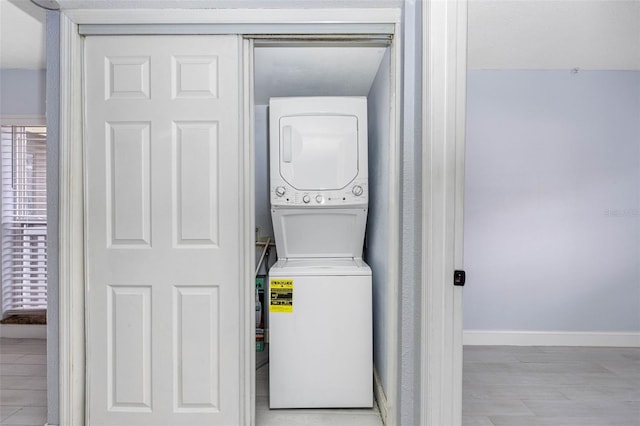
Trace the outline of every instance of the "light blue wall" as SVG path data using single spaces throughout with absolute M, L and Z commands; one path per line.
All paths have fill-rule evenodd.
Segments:
M 34 116 L 45 117 L 45 78 L 46 74 L 45 70 L 19 69 L 0 69 L 0 115 L 7 116 Z
M 398 425 L 420 425 L 420 416 L 421 402 L 419 398 L 421 394 L 422 352 L 421 336 L 422 324 L 421 304 L 422 292 L 422 218 L 423 214 L 422 201 L 422 66 L 422 0 L 406 0 L 403 8 L 402 85 L 401 138 L 401 214 L 401 234 L 400 238 L 401 262 L 400 280 L 398 288 L 400 302 L 398 327 L 397 332 L 400 342 L 398 356 Z
M 465 267 L 468 279 L 464 297 L 464 328 L 475 330 L 597 331 L 640 331 L 640 72 L 589 71 L 470 71 L 468 77 L 467 134 L 465 208 Z
M 388 195 L 389 191 L 390 125 L 390 49 L 387 49 L 368 96 L 367 102 L 368 110 L 368 172 L 370 193 L 366 240 L 364 255 L 365 261 L 370 265 L 372 272 L 374 365 L 379 374 L 384 390 L 388 387 L 387 333 L 389 312 L 392 307 L 388 302 L 391 289 L 389 270 L 390 246 L 393 237 L 389 230 L 390 218 L 389 211 L 390 201 Z
M 59 166 L 59 117 L 60 81 L 59 66 L 60 62 L 59 25 L 59 11 L 47 11 L 46 18 L 46 53 L 48 70 L 47 75 L 46 93 L 47 139 L 47 179 L 48 183 L 47 200 L 48 243 L 47 252 L 48 260 L 47 295 L 48 299 L 47 316 L 47 374 L 48 426 L 59 425 L 59 348 L 58 341 L 59 329 L 58 325 L 59 315 L 59 293 L 58 289 L 59 255 L 58 249 L 59 235 L 58 221 L 59 217 L 59 199 L 58 188 Z
M 255 114 L 255 126 L 255 185 L 256 201 L 255 223 L 261 237 L 269 236 L 273 239 L 274 236 L 270 208 L 269 179 L 269 155 L 268 132 L 268 107 L 265 105 L 257 105 L 254 110 Z
M 257 230 L 256 239 L 263 239 L 267 237 L 271 237 L 271 242 L 274 243 L 274 236 L 270 208 L 269 176 L 268 109 L 267 105 L 256 105 L 254 109 L 255 123 L 254 122 L 255 137 L 254 141 L 255 145 L 255 178 L 254 182 L 255 188 L 255 225 Z M 275 247 L 268 250 L 258 273 L 262 275 L 266 275 L 270 267 L 277 259 Z M 257 246 L 255 251 L 256 265 L 265 247 Z

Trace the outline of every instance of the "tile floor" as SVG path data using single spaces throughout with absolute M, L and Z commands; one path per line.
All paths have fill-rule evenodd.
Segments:
M 47 413 L 46 382 L 46 339 L 16 339 L 0 338 L 0 425 L 7 426 L 43 426 L 46 422 Z
M 493 347 L 473 346 L 464 349 L 463 401 L 463 425 L 471 426 L 640 426 L 640 348 L 535 347 Z
M 464 347 L 463 426 L 640 426 L 640 348 L 501 347 Z M 43 426 L 46 421 L 46 345 L 44 340 L 0 338 L 0 426 Z M 258 426 L 314 426 L 318 425 L 382 426 L 377 409 L 321 410 L 268 410 L 268 365 L 263 353 L 257 360 L 258 364 L 256 388 L 256 422 Z

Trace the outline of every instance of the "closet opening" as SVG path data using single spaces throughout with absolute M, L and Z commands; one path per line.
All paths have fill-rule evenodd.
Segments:
M 391 35 L 356 36 L 332 36 L 323 35 L 313 36 L 247 37 L 249 48 L 249 83 L 248 110 L 252 112 L 251 124 L 254 151 L 255 225 L 256 318 L 255 387 L 256 425 L 260 426 L 268 421 L 269 414 L 279 410 L 269 410 L 269 306 L 267 286 L 269 269 L 278 258 L 270 206 L 269 133 L 269 99 L 275 97 L 358 96 L 367 99 L 368 167 L 369 192 L 368 213 L 362 258 L 372 269 L 373 369 L 371 376 L 375 396 L 374 411 L 379 409 L 382 417 L 386 417 L 386 400 L 395 395 L 395 369 L 397 344 L 396 325 L 399 252 L 398 248 L 399 186 L 399 143 L 397 133 L 398 95 L 396 48 Z

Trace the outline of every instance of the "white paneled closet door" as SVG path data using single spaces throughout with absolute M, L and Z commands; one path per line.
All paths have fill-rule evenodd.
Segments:
M 87 426 L 123 426 L 238 425 L 240 421 L 240 307 L 239 292 L 241 264 L 240 162 L 239 109 L 239 38 L 235 36 L 87 36 L 85 43 L 85 148 L 87 319 Z

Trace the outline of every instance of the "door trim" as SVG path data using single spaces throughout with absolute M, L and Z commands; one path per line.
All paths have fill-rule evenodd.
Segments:
M 82 120 L 82 50 L 83 42 L 77 31 L 77 24 L 61 13 L 60 18 L 60 121 L 59 148 L 59 329 L 59 417 L 59 424 L 74 426 L 83 426 L 85 418 L 85 323 L 84 222 Z
M 422 359 L 421 385 L 423 396 L 420 401 L 420 424 L 427 426 L 460 425 L 462 421 L 462 287 L 453 286 L 453 271 L 463 268 L 463 205 L 466 84 L 467 0 L 449 2 L 429 1 L 423 3 L 422 17 L 423 37 L 423 119 L 422 123 L 423 151 L 422 199 L 424 207 L 422 229 L 422 293 L 421 310 L 423 314 L 421 335 Z
M 255 142 L 253 96 L 253 41 L 249 39 L 244 39 L 239 43 L 241 51 L 239 57 L 243 59 L 239 70 L 242 74 L 239 79 L 242 92 L 241 101 L 241 112 L 239 134 L 244 134 L 244 151 L 241 156 L 246 160 L 240 165 L 247 168 L 243 174 L 245 181 L 241 184 L 245 188 L 244 207 L 244 228 L 243 245 L 244 253 L 255 253 L 255 233 L 246 231 L 255 230 L 255 181 L 254 177 L 255 163 Z M 244 399 L 241 406 L 248 417 L 245 423 L 255 425 L 255 367 L 256 363 L 255 346 L 255 299 L 251 292 L 251 297 L 244 296 L 244 310 L 251 313 L 252 320 L 245 320 L 242 328 L 245 336 L 244 345 L 247 345 L 248 338 L 250 343 L 244 352 L 245 356 L 243 368 L 244 375 L 242 379 L 244 383 L 243 387 L 250 391 L 244 393 Z M 244 274 L 246 278 L 245 282 L 254 283 L 254 272 L 253 263 L 245 262 Z
M 83 60 L 83 39 L 78 26 L 86 24 L 196 24 L 200 23 L 241 24 L 319 24 L 329 21 L 343 26 L 345 35 L 349 33 L 349 24 L 366 23 L 394 24 L 397 35 L 401 17 L 401 8 L 348 9 L 261 9 L 259 14 L 249 9 L 127 9 L 76 9 L 63 7 L 60 13 L 60 72 L 59 195 L 59 342 L 60 346 L 59 379 L 60 425 L 85 426 L 85 259 L 84 242 L 85 236 L 84 211 L 82 66 Z M 240 339 L 241 351 L 241 394 L 245 396 L 241 403 L 243 424 L 254 424 L 255 391 L 254 386 L 254 332 L 251 327 L 254 312 L 253 299 L 245 294 L 249 291 L 241 286 L 241 297 L 245 304 L 239 320 L 245 333 Z M 246 227 L 242 236 L 244 252 L 239 253 L 242 266 L 241 277 L 248 283 L 252 276 L 252 253 L 254 245 L 253 225 L 253 139 L 244 139 L 241 149 L 241 164 L 251 166 L 241 171 L 243 196 L 240 202 L 246 212 L 243 222 Z M 389 325 L 387 332 L 389 338 L 390 376 L 388 381 L 392 388 L 387 396 L 391 425 L 397 414 L 396 393 L 393 385 L 397 379 L 397 355 L 398 345 L 396 332 L 398 311 L 397 300 L 392 300 L 389 312 Z M 394 180 L 390 186 L 390 195 L 396 200 L 399 195 L 399 110 L 400 48 L 394 47 L 393 57 L 396 89 L 391 129 L 396 143 L 390 171 L 394 172 Z M 253 120 L 246 110 L 241 110 L 242 135 L 251 132 Z M 392 217 L 393 235 L 399 235 L 399 212 L 394 210 Z M 399 276 L 399 259 L 395 256 L 390 267 L 393 276 Z M 251 95 L 247 90 L 246 81 L 243 75 L 242 99 L 247 102 Z M 242 51 L 242 70 L 251 59 Z M 107 2 L 101 2 L 95 7 L 109 7 Z M 249 118 L 249 128 L 245 123 Z
M 345 24 L 338 23 L 294 24 L 201 24 L 184 24 L 180 25 L 170 24 L 147 24 L 133 28 L 130 24 L 111 25 L 107 24 L 86 24 L 80 25 L 79 30 L 82 35 L 131 35 L 133 29 L 136 35 L 173 34 L 186 34 L 190 35 L 204 34 L 208 35 L 217 34 L 266 34 L 271 38 L 278 34 L 289 36 L 293 34 L 303 36 L 307 34 L 324 34 L 328 36 L 341 32 L 340 28 Z M 392 33 L 394 28 L 392 24 L 378 24 L 350 23 L 350 33 L 362 35 Z

